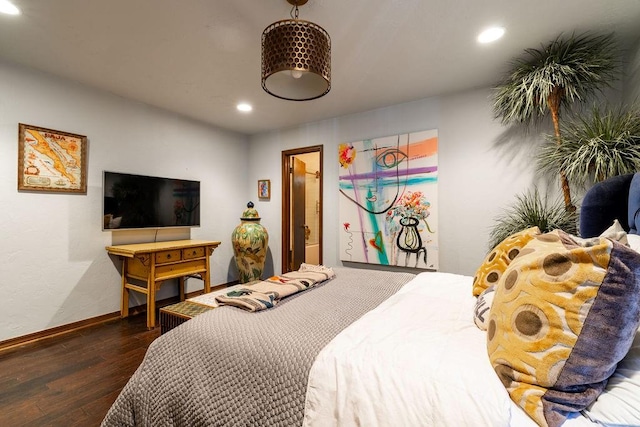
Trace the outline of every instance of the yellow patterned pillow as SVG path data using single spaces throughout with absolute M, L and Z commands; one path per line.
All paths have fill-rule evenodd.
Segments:
M 487 288 L 497 283 L 502 274 L 506 269 L 511 261 L 518 255 L 520 250 L 536 235 L 541 234 L 540 229 L 536 226 L 521 231 L 511 235 L 498 244 L 487 256 L 476 272 L 473 283 L 473 295 L 478 296 Z
M 534 420 L 541 426 L 560 426 L 570 413 L 581 411 L 594 401 L 602 391 L 619 361 L 627 354 L 640 323 L 640 255 L 621 244 L 602 237 L 583 240 L 557 230 L 549 233 L 536 236 L 521 251 L 519 257 L 510 264 L 497 285 L 489 319 L 487 338 L 488 353 L 493 367 L 514 401 Z

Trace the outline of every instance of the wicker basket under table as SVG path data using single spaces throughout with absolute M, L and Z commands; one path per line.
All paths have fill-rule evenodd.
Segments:
M 163 334 L 192 318 L 198 315 L 215 308 L 215 307 L 204 305 L 186 300 L 186 301 L 181 302 L 161 308 L 159 314 L 161 330 L 161 334 Z

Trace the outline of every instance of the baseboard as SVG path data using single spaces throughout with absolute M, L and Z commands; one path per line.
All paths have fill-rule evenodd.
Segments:
M 119 311 L 63 325 L 37 332 L 5 340 L 0 342 L 0 352 L 23 345 L 33 343 L 83 329 L 120 318 L 120 311 Z M 156 301 L 156 306 L 158 309 L 165 306 L 179 302 L 179 295 L 165 299 Z M 146 313 L 147 309 L 146 303 L 138 306 L 130 307 L 129 312 L 129 316 Z M 204 293 L 203 289 L 185 294 L 186 299 L 195 297 Z M 235 281 L 212 287 L 212 291 L 239 283 Z
M 33 343 L 65 334 L 116 319 L 120 318 L 120 311 L 111 313 L 56 327 L 30 334 L 9 339 L 8 340 L 0 341 L 0 352 L 23 345 Z

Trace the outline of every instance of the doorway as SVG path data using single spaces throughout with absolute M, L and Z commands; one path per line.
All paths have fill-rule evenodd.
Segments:
M 282 151 L 282 192 L 283 196 L 282 215 L 282 273 L 298 270 L 302 262 L 313 264 L 322 264 L 322 231 L 323 181 L 322 176 L 323 166 L 323 146 L 320 145 Z

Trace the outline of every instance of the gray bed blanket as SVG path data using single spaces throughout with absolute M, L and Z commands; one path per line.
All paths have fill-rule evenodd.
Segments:
M 143 361 L 108 412 L 102 426 L 297 426 L 302 424 L 308 374 L 315 357 L 326 344 L 342 330 L 393 294 L 412 278 L 414 274 L 335 267 L 336 278 L 317 287 L 285 299 L 273 309 L 252 313 L 233 307 L 220 307 L 202 314 L 161 336 L 151 344 Z

